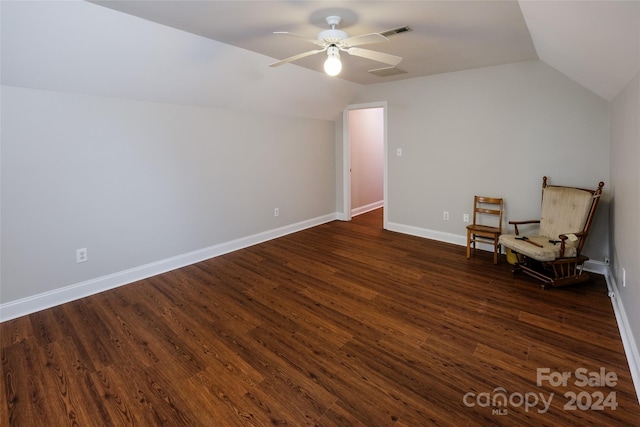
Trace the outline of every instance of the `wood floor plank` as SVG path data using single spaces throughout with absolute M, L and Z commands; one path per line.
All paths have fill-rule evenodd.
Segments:
M 335 221 L 0 324 L 0 426 L 80 425 L 103 426 L 233 426 L 303 425 L 326 426 L 476 426 L 640 425 L 640 409 L 604 278 L 595 274 L 589 283 L 558 289 L 541 290 L 538 283 L 527 277 L 514 275 L 504 259 L 494 266 L 492 253 L 479 251 L 467 261 L 464 247 L 383 230 L 381 209 L 352 218 L 351 222 Z M 615 394 L 616 409 L 567 409 L 568 395 L 580 395 L 582 400 L 596 398 L 598 392 Z M 615 372 L 618 382 L 601 387 L 576 385 L 575 370 Z M 537 369 L 574 372 L 574 380 L 561 385 L 537 384 Z M 550 399 L 547 407 L 541 399 L 528 406 L 522 404 L 527 392 Z M 501 392 L 507 403 L 499 406 Z
M 3 323 L 3 327 L 2 334 L 0 334 L 0 348 L 4 348 L 16 343 L 19 343 L 34 337 L 33 331 L 30 318 L 26 316 L 25 316 L 7 321 Z
M 567 324 L 549 320 L 523 310 L 520 314 L 519 320 L 541 329 L 543 329 L 560 334 L 570 336 L 573 338 L 578 339 L 603 348 L 610 348 L 619 344 L 619 341 L 607 335 L 591 329 L 587 329 L 583 327 L 572 326 Z
M 2 373 L 5 400 L 2 405 L 0 425 L 13 426 L 23 426 L 46 425 L 47 421 L 52 415 L 59 416 L 58 409 L 50 406 L 49 393 L 54 394 L 54 390 L 47 390 L 43 382 L 42 372 L 43 366 L 37 354 L 41 349 L 35 339 L 31 339 L 7 346 L 2 348 Z

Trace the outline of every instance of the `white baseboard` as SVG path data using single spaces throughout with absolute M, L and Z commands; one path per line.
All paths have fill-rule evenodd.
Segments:
M 466 247 L 467 241 L 466 235 L 461 235 L 422 228 L 389 222 L 387 228 L 388 230 L 430 239 Z M 493 245 L 480 242 L 478 242 L 476 247 L 477 249 L 487 251 L 493 253 Z
M 607 284 L 612 305 L 618 326 L 626 356 L 636 393 L 636 396 L 640 404 L 640 353 L 629 324 L 623 302 L 619 297 L 617 284 L 609 266 L 605 266 L 606 273 L 604 274 Z
M 456 235 L 456 234 L 427 229 L 391 222 L 387 222 L 387 228 L 388 230 L 430 239 L 459 245 L 466 246 L 466 236 Z
M 9 320 L 69 302 L 153 276 L 202 261 L 263 242 L 338 219 L 337 213 L 330 214 L 230 241 L 130 269 L 78 283 L 61 288 L 6 303 L 0 305 L 0 323 Z
M 385 201 L 381 200 L 376 202 L 363 206 L 352 209 L 351 212 L 352 217 L 355 216 L 363 214 L 382 207 L 384 206 L 384 202 Z
M 584 264 L 584 269 L 585 271 L 603 275 L 606 277 L 608 273 L 608 266 L 604 262 L 595 260 L 587 260 Z

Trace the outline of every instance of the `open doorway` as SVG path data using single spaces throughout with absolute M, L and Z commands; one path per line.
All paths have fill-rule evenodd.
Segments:
M 376 210 L 382 210 L 382 227 L 386 229 L 386 214 L 384 210 L 386 202 L 386 149 L 387 145 L 386 134 L 386 101 L 374 103 L 351 105 L 344 111 L 343 157 L 344 161 L 343 184 L 345 219 L 349 221 L 352 217 Z

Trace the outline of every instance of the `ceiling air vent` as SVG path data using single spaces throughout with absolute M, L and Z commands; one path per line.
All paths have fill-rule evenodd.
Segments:
M 393 67 L 385 67 L 376 69 L 368 70 L 368 72 L 377 76 L 382 77 L 387 77 L 395 75 L 403 74 L 407 73 L 407 72 L 398 68 L 391 66 Z
M 406 32 L 411 31 L 411 28 L 407 26 L 403 26 L 396 28 L 392 29 L 379 33 L 382 35 L 386 37 Z

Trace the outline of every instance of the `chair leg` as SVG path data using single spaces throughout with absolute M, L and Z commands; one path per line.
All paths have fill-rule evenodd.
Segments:
M 467 250 L 466 255 L 467 259 L 470 259 L 470 250 L 471 238 L 471 234 L 469 230 L 467 230 Z
M 494 264 L 497 264 L 498 262 L 498 257 L 499 245 L 497 239 L 494 239 Z

